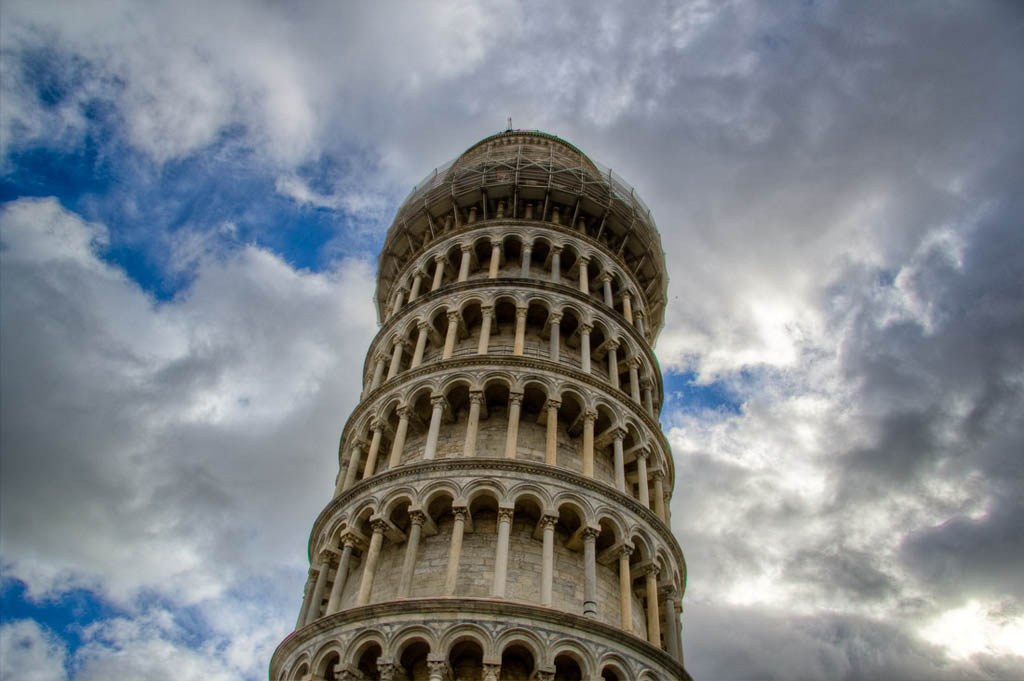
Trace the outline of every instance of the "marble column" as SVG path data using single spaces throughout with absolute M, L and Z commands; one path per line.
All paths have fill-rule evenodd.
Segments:
M 555 312 L 550 314 L 550 335 L 549 360 L 556 362 L 560 361 L 560 346 L 561 342 L 560 323 L 563 313 Z
M 666 512 L 664 485 L 665 474 L 661 469 L 653 471 L 655 512 L 660 519 L 667 524 L 668 520 Z
M 630 385 L 630 392 L 631 398 L 638 406 L 641 402 L 641 399 L 639 381 L 639 371 L 640 361 L 635 357 L 631 357 L 628 361 Z
M 546 443 L 545 456 L 545 463 L 549 465 L 557 465 L 557 439 L 558 411 L 561 405 L 560 401 L 548 399 L 547 404 Z
M 448 325 L 442 355 L 442 360 L 446 360 L 451 358 L 454 350 L 455 343 L 457 339 L 460 314 L 458 311 L 448 311 L 447 314 Z
M 609 383 L 613 389 L 618 390 L 620 387 L 618 368 L 617 351 L 619 346 L 618 342 L 613 340 L 608 343 L 607 357 L 608 361 L 608 375 Z
M 309 610 L 312 599 L 312 594 L 317 574 L 314 569 L 310 567 L 307 574 L 307 579 L 303 589 L 303 599 L 298 618 L 295 627 L 297 629 L 305 625 L 306 618 Z
M 451 677 L 449 665 L 445 660 L 428 660 L 428 681 L 448 681 Z
M 443 279 L 445 268 L 445 259 L 443 255 L 438 255 L 434 257 L 435 263 L 435 269 L 431 289 L 431 291 L 435 291 L 441 286 Z
M 455 592 L 462 546 L 465 523 L 469 513 L 467 507 L 453 506 L 452 508 L 454 519 L 448 558 L 445 586 L 445 596 L 452 596 Z
M 429 323 L 425 322 L 419 322 L 417 326 L 418 332 L 416 344 L 412 360 L 410 364 L 410 369 L 414 369 L 422 364 L 422 362 L 429 331 Z
M 513 354 L 521 356 L 524 352 L 525 332 L 527 312 L 527 307 L 516 307 L 516 321 Z
M 650 417 L 655 418 L 655 413 L 653 405 L 652 390 L 652 385 L 650 379 L 646 379 L 642 384 L 643 399 L 644 407 Z
M 540 521 L 543 533 L 542 566 L 541 593 L 541 604 L 546 607 L 551 607 L 552 602 L 554 548 L 554 532 L 558 517 L 551 515 L 544 515 Z
M 347 581 L 353 551 L 357 544 L 357 540 L 355 536 L 351 534 L 347 534 L 342 537 L 343 549 L 335 575 L 327 606 L 327 615 L 333 614 L 339 611 L 344 587 Z
M 577 263 L 579 270 L 579 291 L 585 295 L 589 295 L 589 272 L 588 270 L 589 258 L 585 256 L 580 256 Z
M 581 324 L 579 327 L 580 337 L 581 371 L 587 375 L 591 372 L 590 334 L 593 327 L 589 324 Z
M 363 442 L 357 439 L 352 446 L 352 452 L 350 456 L 349 463 L 341 490 L 346 490 L 354 484 L 359 465 L 362 457 L 362 450 Z
M 404 347 L 404 340 L 400 338 L 396 338 L 394 342 L 392 356 L 387 378 L 389 381 L 399 374 Z
M 645 575 L 647 600 L 647 625 L 648 641 L 656 647 L 661 648 L 660 618 L 658 600 L 657 576 L 659 572 L 659 567 L 652 565 L 647 568 Z
M 401 574 L 398 594 L 398 598 L 408 598 L 411 590 L 411 585 L 416 564 L 418 549 L 423 524 L 427 518 L 422 511 L 414 510 L 409 512 L 410 524 Z
M 404 290 L 399 289 L 396 294 L 394 300 L 393 306 L 391 312 L 392 316 L 398 313 L 404 303 Z
M 583 416 L 584 423 L 583 434 L 583 475 L 590 478 L 594 478 L 594 424 L 598 414 L 592 410 L 586 410 Z
M 493 306 L 488 305 L 481 308 L 482 318 L 481 325 L 481 329 L 477 352 L 478 355 L 484 355 L 488 353 L 489 340 L 493 315 Z
M 646 508 L 650 509 L 650 501 L 647 464 L 648 452 L 643 450 L 638 450 L 636 454 L 639 494 L 639 502 Z
M 492 250 L 489 264 L 488 277 L 489 279 L 493 279 L 497 278 L 500 264 L 501 252 L 502 245 L 500 241 L 492 241 Z
M 632 606 L 632 581 L 629 558 L 633 550 L 633 546 L 624 545 L 619 552 L 619 576 L 620 598 L 620 625 L 623 631 L 633 633 Z
M 678 618 L 676 614 L 674 605 L 675 595 L 675 589 L 672 585 L 660 589 L 661 606 L 660 610 L 664 613 L 665 625 L 665 639 L 667 651 L 672 658 L 682 663 L 679 647 Z
M 414 276 L 411 290 L 410 294 L 409 301 L 410 302 L 414 301 L 419 295 L 422 284 L 423 276 L 421 272 L 417 271 Z
M 484 398 L 482 391 L 475 390 L 469 392 L 470 407 L 467 422 L 466 433 L 464 441 L 463 457 L 475 457 L 480 413 Z
M 376 470 L 377 460 L 380 448 L 384 424 L 378 420 L 374 419 L 371 423 L 372 436 L 368 454 L 362 477 L 366 479 L 374 474 Z
M 383 540 L 383 534 L 388 524 L 383 518 L 377 518 L 370 521 L 373 531 L 368 549 L 365 556 L 365 563 L 363 571 L 356 605 L 361 606 L 369 603 L 378 561 Z
M 609 307 L 614 307 L 614 302 L 612 292 L 612 285 L 611 287 L 612 276 L 606 272 L 601 275 L 600 280 L 602 284 L 604 300 L 605 305 Z
M 613 448 L 615 484 L 617 490 L 626 494 L 626 487 L 624 463 L 623 441 L 627 431 L 618 428 L 614 433 Z
M 376 364 L 370 390 L 371 392 L 379 387 L 383 381 L 385 369 L 387 365 L 387 359 L 385 355 L 378 354 L 376 357 Z
M 424 460 L 431 460 L 435 458 L 436 454 L 442 415 L 447 403 L 446 398 L 442 395 L 435 395 L 431 397 L 432 412 L 426 441 L 424 449 Z
M 500 681 L 500 677 L 501 667 L 500 663 L 485 663 L 483 665 L 483 674 L 482 681 Z
M 631 296 L 628 291 L 624 291 L 622 295 L 623 309 L 623 314 L 626 320 L 629 321 L 633 319 L 633 316 L 631 302 Z
M 319 571 L 312 594 L 310 605 L 306 614 L 306 619 L 305 624 L 309 624 L 320 617 L 321 602 L 323 599 L 323 594 L 330 569 L 330 563 L 333 553 L 325 549 L 320 554 L 318 563 Z
M 584 602 L 583 612 L 584 616 L 597 618 L 597 605 L 596 601 L 597 595 L 596 558 L 596 539 L 599 533 L 599 528 L 587 527 L 581 532 L 584 549 Z
M 392 446 L 389 458 L 389 469 L 393 469 L 401 464 L 401 459 L 404 452 L 404 447 L 408 429 L 410 409 L 405 406 L 400 406 L 395 410 L 399 416 L 399 420 Z
M 513 459 L 516 458 L 518 439 L 518 432 L 522 398 L 524 397 L 522 393 L 510 393 L 509 398 L 509 404 L 508 423 L 506 436 L 505 453 L 505 458 Z
M 532 255 L 532 243 L 523 243 L 522 251 L 521 266 L 521 278 L 530 278 L 531 261 Z
M 513 508 L 498 508 L 498 534 L 495 558 L 494 581 L 492 593 L 494 597 L 503 598 L 505 595 L 510 533 L 513 516 Z
M 460 267 L 457 282 L 465 282 L 468 278 L 472 255 L 472 246 L 464 243 L 461 247 Z
M 560 279 L 561 267 L 560 260 L 561 246 L 551 246 L 551 281 L 554 283 L 560 283 Z
M 639 310 L 635 313 L 634 320 L 634 324 L 637 329 L 642 336 L 646 337 L 646 333 L 643 313 Z

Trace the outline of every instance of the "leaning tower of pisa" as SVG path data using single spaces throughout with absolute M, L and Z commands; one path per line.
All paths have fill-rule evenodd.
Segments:
M 667 280 L 660 239 L 649 211 L 629 185 L 562 139 L 539 131 L 509 130 L 481 141 L 419 183 L 397 212 L 380 255 L 376 300 L 381 326 L 365 358 L 362 398 L 343 429 L 335 491 L 314 523 L 309 543 L 310 569 L 296 628 L 279 646 L 270 663 L 270 679 L 356 679 L 408 681 L 673 681 L 685 678 L 679 619 L 687 565 L 671 530 L 672 456 L 658 422 L 663 383 L 651 348 L 662 324 Z

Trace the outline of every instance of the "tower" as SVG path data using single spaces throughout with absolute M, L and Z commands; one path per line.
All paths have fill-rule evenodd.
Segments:
M 270 663 L 270 681 L 292 679 L 650 681 L 686 680 L 678 621 L 687 565 L 670 529 L 669 498 L 673 485 L 672 456 L 658 422 L 663 387 L 652 345 L 662 324 L 667 278 L 659 236 L 648 209 L 624 181 L 559 137 L 536 131 L 509 130 L 482 140 L 420 182 L 399 209 L 380 253 L 376 302 L 381 326 L 366 356 L 362 396 L 342 432 L 335 493 L 314 523 L 309 544 L 310 569 L 296 630 L 279 645 Z

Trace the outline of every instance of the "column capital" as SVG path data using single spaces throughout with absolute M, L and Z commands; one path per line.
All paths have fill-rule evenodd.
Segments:
M 607 271 L 603 271 L 599 277 L 600 283 L 609 282 L 614 278 L 612 274 Z
M 385 428 L 385 421 L 381 418 L 375 416 L 371 418 L 370 423 L 370 430 L 375 432 L 380 431 L 382 432 Z
M 492 239 L 490 242 L 493 250 L 493 248 L 501 248 L 503 244 L 501 239 Z
M 628 290 L 621 292 L 621 296 L 625 299 L 631 299 L 631 295 L 629 291 Z M 642 314 L 642 312 L 638 310 L 634 310 L 634 314 Z
M 410 522 L 414 525 L 418 525 L 422 526 L 425 522 L 426 518 L 426 514 L 421 510 L 413 510 L 409 512 Z
M 482 390 L 470 390 L 469 393 L 469 399 L 471 404 L 475 404 L 482 405 L 484 402 L 484 394 Z
M 547 399 L 547 409 L 554 409 L 557 411 L 561 406 L 561 401 L 556 399 Z
M 375 534 L 378 533 L 382 533 L 389 528 L 389 523 L 383 518 L 372 518 L 370 521 L 371 526 Z
M 640 381 L 641 388 L 645 390 L 649 390 L 653 388 L 653 381 L 647 377 L 643 377 Z
M 610 350 L 618 350 L 620 346 L 619 339 L 611 338 L 606 341 L 607 348 Z
M 619 555 L 629 557 L 635 550 L 633 545 L 626 543 L 621 546 L 619 550 Z
M 644 574 L 648 576 L 652 576 L 656 579 L 660 571 L 660 567 L 655 564 L 649 564 L 644 570 Z
M 395 410 L 398 415 L 400 419 L 408 419 L 412 412 L 411 408 L 406 405 L 400 405 Z
M 554 255 L 560 254 L 565 246 L 562 245 L 552 244 L 550 248 L 550 252 Z
M 453 515 L 456 520 L 461 520 L 465 521 L 469 516 L 469 510 L 467 506 L 457 506 L 453 505 L 452 508 Z
M 553 529 L 556 525 L 558 521 L 558 516 L 554 515 L 543 515 L 540 521 L 541 528 L 545 530 L 549 529 L 549 528 Z
M 497 513 L 497 518 L 498 522 L 512 522 L 514 512 L 514 508 L 507 508 L 499 507 Z
M 581 334 L 585 334 L 589 335 L 593 329 L 593 325 L 589 323 L 584 322 L 579 325 L 579 330 Z
M 432 408 L 437 408 L 435 407 L 440 406 L 444 409 L 448 409 L 448 405 L 446 397 L 443 395 L 433 395 L 430 397 L 430 401 Z
M 671 584 L 659 587 L 659 596 L 663 601 L 673 602 L 676 597 L 677 591 L 676 586 Z
M 432 681 L 436 679 L 439 681 L 447 681 L 451 678 L 449 664 L 444 660 L 428 660 L 427 663 L 429 675 Z
M 457 322 L 461 315 L 461 313 L 457 310 L 451 310 L 446 312 L 446 315 L 449 322 Z
M 337 552 L 334 548 L 325 546 L 320 551 L 318 555 L 321 566 L 329 566 L 333 559 L 338 556 Z
M 483 665 L 483 681 L 499 681 L 499 678 L 501 667 L 500 663 L 485 663 Z
M 346 547 L 350 546 L 353 548 L 361 548 L 364 540 L 352 531 L 347 531 L 341 535 L 341 543 Z
M 394 347 L 398 347 L 400 346 L 404 347 L 406 345 L 406 341 L 402 338 L 400 337 L 396 337 L 393 342 L 392 346 Z
M 533 242 L 532 240 L 527 240 L 529 241 L 524 241 L 522 245 L 523 250 L 532 250 Z
M 651 474 L 652 478 L 656 481 L 664 481 L 666 478 L 665 472 L 660 468 L 654 470 Z
M 427 331 L 431 328 L 431 324 L 425 320 L 420 320 L 416 322 L 417 329 L 420 331 Z
M 639 369 L 641 365 L 640 359 L 634 355 L 628 358 L 627 363 L 629 367 L 635 369 Z
M 637 459 L 643 459 L 645 460 L 649 458 L 650 454 L 649 450 L 644 449 L 640 449 L 633 453 Z
M 489 304 L 490 305 L 481 305 L 481 313 L 484 318 L 493 316 L 494 306 Z
M 563 317 L 563 312 L 550 312 L 549 315 L 549 323 L 554 324 L 560 324 Z
M 585 264 L 590 264 L 588 263 L 592 260 L 591 256 L 584 254 L 582 254 L 577 257 L 578 262 Z
M 513 392 L 509 394 L 509 406 L 521 404 L 523 399 L 524 393 L 520 392 Z
M 516 315 L 517 319 L 525 319 L 528 311 L 528 306 L 516 306 Z
M 393 681 L 396 673 L 396 664 L 389 662 L 384 662 L 377 660 L 376 664 L 381 681 Z
M 600 532 L 600 528 L 588 526 L 584 528 L 581 532 L 581 538 L 585 541 L 589 539 L 595 539 L 599 536 Z
M 433 260 L 438 264 L 443 263 L 446 259 L 446 257 L 444 253 L 438 253 L 433 256 Z
M 555 675 L 555 671 L 541 670 L 536 670 L 535 675 L 537 681 L 554 681 Z
M 460 249 L 462 253 L 466 253 L 470 252 L 474 249 L 473 248 L 472 244 L 465 243 L 460 245 Z
M 583 414 L 584 421 L 589 421 L 593 422 L 596 421 L 598 415 L 596 411 L 592 409 L 586 409 Z
M 614 439 L 620 441 L 625 439 L 627 433 L 626 429 L 622 428 L 616 428 L 612 434 Z

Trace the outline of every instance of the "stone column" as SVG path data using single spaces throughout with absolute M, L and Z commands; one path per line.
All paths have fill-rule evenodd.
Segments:
M 400 465 L 402 456 L 404 452 L 404 447 L 408 428 L 410 409 L 405 406 L 400 406 L 396 410 L 399 416 L 399 422 L 396 431 L 395 437 L 393 441 L 389 459 L 389 470 Z
M 357 542 L 356 538 L 350 534 L 346 534 L 342 539 L 343 549 L 335 575 L 327 606 L 327 615 L 335 613 L 339 611 L 344 587 L 347 581 L 350 563 L 352 554 Z
M 597 611 L 596 594 L 597 590 L 596 565 L 596 539 L 599 533 L 599 528 L 588 527 L 583 530 L 582 535 L 584 550 L 584 602 L 583 615 L 589 617 L 597 617 Z
M 396 338 L 394 342 L 392 357 L 387 377 L 387 380 L 390 380 L 399 374 L 404 347 L 404 340 L 400 338 Z
M 450 671 L 449 666 L 445 660 L 428 660 L 428 681 L 449 681 L 450 677 Z
M 608 342 L 608 372 L 609 382 L 613 389 L 619 390 L 620 386 L 618 370 L 617 350 L 619 346 L 618 342 L 613 340 Z
M 344 491 L 354 484 L 357 471 L 362 455 L 362 441 L 357 439 L 352 446 L 352 451 L 345 477 L 341 490 Z
M 561 405 L 560 401 L 548 399 L 547 404 L 546 443 L 545 459 L 545 463 L 549 465 L 557 465 L 557 437 L 558 411 Z
M 395 677 L 397 672 L 397 668 L 395 664 L 390 662 L 383 662 L 378 659 L 376 663 L 381 681 L 396 681 Z
M 523 393 L 510 393 L 509 398 L 509 406 L 508 423 L 505 450 L 505 458 L 513 459 L 516 458 L 519 422 L 520 416 L 521 404 L 523 397 Z
M 404 302 L 404 290 L 399 289 L 396 294 L 391 312 L 392 316 L 396 314 L 400 311 L 402 306 Z
M 580 256 L 577 263 L 579 270 L 579 288 L 580 292 L 586 295 L 589 295 L 589 279 L 588 264 L 590 259 L 585 256 Z
M 363 479 L 366 479 L 375 473 L 384 424 L 376 419 L 371 424 L 371 428 L 373 433 L 366 462 L 363 473 Z
M 631 294 L 627 291 L 622 292 L 623 312 L 624 316 L 628 322 L 633 319 L 633 316 L 631 302 Z
M 532 253 L 532 243 L 524 243 L 522 248 L 521 269 L 521 278 L 530 278 L 530 273 Z
M 581 364 L 581 369 L 583 373 L 588 374 L 591 372 L 590 343 L 590 334 L 593 327 L 589 324 L 581 324 L 579 330 L 581 338 L 580 342 Z
M 500 663 L 485 663 L 483 665 L 483 681 L 499 681 L 501 667 Z
M 309 624 L 320 617 L 320 607 L 330 567 L 330 562 L 332 553 L 326 549 L 320 552 L 318 565 L 319 571 L 312 594 L 310 605 L 306 614 L 306 619 L 305 624 Z
M 648 641 L 656 647 L 661 648 L 660 618 L 658 603 L 658 599 L 657 576 L 659 572 L 659 568 L 654 565 L 650 565 L 646 571 L 647 617 L 647 625 Z
M 502 245 L 500 241 L 492 241 L 492 250 L 489 265 L 488 278 L 493 279 L 497 278 L 500 263 L 501 251 Z
M 423 276 L 421 272 L 417 271 L 414 276 L 409 299 L 410 302 L 414 301 L 419 295 L 422 284 Z
M 620 598 L 620 621 L 621 627 L 625 632 L 633 633 L 632 610 L 632 582 L 629 558 L 633 550 L 633 546 L 624 545 L 619 554 L 619 576 Z
M 655 417 L 652 394 L 652 385 L 650 379 L 645 379 L 642 385 L 644 407 L 648 414 L 653 418 Z
M 623 441 L 627 431 L 621 429 L 617 429 L 614 434 L 613 447 L 615 484 L 617 490 L 626 494 L 626 487 L 624 463 Z
M 560 359 L 560 344 L 561 340 L 560 327 L 560 322 L 562 317 L 562 313 L 556 312 L 550 313 L 550 338 L 549 359 L 557 363 Z
M 470 403 L 470 408 L 467 423 L 463 454 L 464 457 L 475 457 L 480 413 L 484 398 L 482 391 L 470 391 L 469 397 Z
M 659 594 L 661 598 L 661 606 L 660 610 L 664 613 L 665 623 L 665 639 L 667 646 L 667 651 L 671 657 L 677 661 L 682 662 L 679 647 L 678 623 L 673 602 L 675 599 L 675 590 L 672 585 L 661 588 Z
M 311 604 L 313 587 L 315 582 L 314 570 L 312 567 L 308 570 L 307 579 L 303 589 L 303 599 L 302 603 L 295 627 L 297 629 L 303 627 Z
M 634 319 L 634 324 L 635 326 L 642 336 L 646 337 L 646 332 L 645 328 L 644 317 L 642 311 L 638 310 L 635 314 Z
M 448 324 L 442 356 L 442 360 L 446 360 L 451 358 L 454 350 L 454 346 L 457 338 L 460 313 L 457 311 L 447 311 Z
M 482 355 L 487 354 L 493 314 L 493 306 L 482 306 L 481 310 L 482 316 L 480 338 L 479 340 L 477 354 Z
M 386 366 L 387 360 L 385 355 L 378 354 L 376 357 L 376 364 L 371 385 L 371 392 L 379 387 L 383 381 L 384 373 Z
M 428 336 L 429 323 L 425 322 L 421 322 L 417 324 L 418 330 L 417 339 L 413 357 L 410 365 L 410 369 L 414 369 L 422 364 L 423 357 Z
M 463 538 L 465 522 L 468 515 L 468 507 L 453 506 L 454 521 L 448 558 L 445 586 L 445 596 L 452 596 L 455 592 Z
M 505 594 L 510 532 L 513 516 L 513 508 L 498 508 L 498 537 L 495 557 L 494 582 L 492 593 L 494 597 L 503 598 Z
M 638 406 L 641 402 L 641 399 L 639 383 L 639 369 L 640 361 L 635 357 L 630 357 L 628 361 L 630 384 L 630 392 L 631 398 Z
M 560 246 L 551 246 L 551 281 L 554 283 L 560 283 L 560 255 L 562 247 Z
M 543 606 L 551 608 L 552 600 L 554 545 L 554 530 L 558 519 L 557 516 L 545 515 L 541 520 L 543 533 L 542 568 L 541 591 L 541 601 Z
M 664 482 L 665 474 L 661 469 L 653 471 L 655 512 L 660 519 L 667 524 L 666 506 L 664 496 Z
M 606 272 L 602 274 L 600 279 L 603 288 L 604 302 L 607 307 L 614 307 L 614 303 L 611 284 L 612 276 Z
M 468 278 L 472 254 L 472 249 L 471 245 L 465 244 L 461 246 L 461 252 L 460 267 L 457 282 L 465 282 Z
M 583 436 L 583 475 L 590 478 L 594 478 L 594 424 L 598 414 L 592 410 L 585 410 L 583 417 L 584 421 Z
M 382 517 L 371 520 L 373 531 L 368 549 L 365 556 L 365 563 L 363 571 L 356 605 L 361 606 L 369 603 L 383 538 L 383 534 L 388 525 Z
M 636 451 L 636 458 L 638 471 L 639 499 L 640 503 L 646 508 L 650 509 L 650 500 L 647 467 L 647 460 L 649 453 L 643 450 Z
M 411 590 L 411 584 L 414 573 L 422 527 L 425 520 L 425 514 L 421 511 L 410 511 L 410 524 L 405 554 L 401 573 L 398 598 L 408 598 Z
M 512 354 L 522 356 L 524 349 L 527 307 L 516 307 L 516 321 L 514 345 L 514 350 Z
M 432 411 L 428 432 L 424 450 L 424 460 L 433 460 L 436 456 L 436 452 L 442 415 L 446 405 L 446 398 L 442 395 L 435 395 L 431 397 Z
M 443 280 L 445 265 L 445 261 L 444 256 L 439 254 L 435 256 L 435 269 L 431 289 L 431 291 L 436 291 L 441 285 Z

